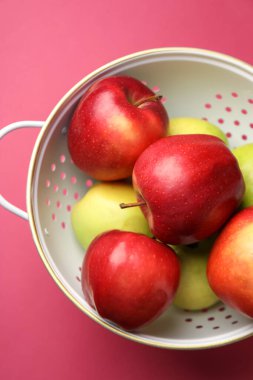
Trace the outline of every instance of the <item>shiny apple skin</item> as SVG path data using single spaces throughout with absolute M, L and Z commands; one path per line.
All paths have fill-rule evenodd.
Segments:
M 147 148 L 138 159 L 133 170 L 133 185 L 136 191 L 138 200 L 143 200 L 147 203 L 141 208 L 148 221 L 151 231 L 157 238 L 165 243 L 174 244 L 191 244 L 209 237 L 221 227 L 240 204 L 245 190 L 245 184 L 237 162 L 232 153 L 219 138 L 213 136 L 197 134 L 199 135 L 190 135 L 170 136 L 159 140 Z
M 253 318 L 253 205 L 237 213 L 226 225 L 217 239 L 213 247 L 208 261 L 207 270 L 207 275 L 210 286 L 219 298 L 225 303 L 247 316 Z
M 179 260 L 172 249 L 144 235 L 131 232 L 125 232 L 117 230 L 113 230 L 102 234 L 93 241 L 89 247 L 83 262 L 82 271 L 82 286 L 85 297 L 90 305 L 95 308 L 102 317 L 111 321 L 123 328 L 129 330 L 136 329 L 149 323 L 158 317 L 171 304 L 179 283 L 180 269 Z
M 134 103 L 156 94 L 136 78 L 123 76 L 105 78 L 95 83 L 81 99 L 73 115 L 68 132 L 68 147 L 73 162 L 82 170 L 98 180 L 117 180 L 131 176 L 135 161 L 145 148 L 158 139 L 166 135 L 168 124 L 168 114 L 160 100 L 148 101 L 138 106 Z

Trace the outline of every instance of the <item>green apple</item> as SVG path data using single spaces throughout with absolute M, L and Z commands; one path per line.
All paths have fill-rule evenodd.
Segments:
M 138 207 L 123 209 L 120 208 L 119 203 L 124 202 L 129 203 L 136 202 L 136 195 L 131 185 L 120 182 L 113 183 L 100 183 L 95 185 L 90 189 L 88 191 L 81 200 L 74 205 L 71 215 L 72 226 L 77 239 L 83 248 L 87 248 L 92 240 L 99 234 L 106 231 L 115 229 L 140 233 L 151 236 L 147 221 L 141 211 Z
M 194 311 L 195 310 L 200 310 L 209 307 L 220 301 L 210 287 L 207 279 L 206 272 L 207 263 L 210 251 L 213 244 L 213 239 L 208 239 L 198 243 L 194 244 L 191 246 L 172 246 L 178 255 L 181 263 L 181 274 L 179 286 L 174 301 L 174 305 L 180 308 Z
M 246 190 L 243 199 L 241 206 L 243 208 L 245 208 L 253 205 L 253 143 L 249 143 L 238 147 L 233 149 L 232 151 L 236 158 L 238 162 L 245 181 Z
M 170 119 L 169 130 L 168 135 L 191 134 L 206 134 L 215 136 L 223 140 L 226 145 L 228 145 L 228 140 L 226 136 L 222 130 L 216 126 L 202 119 L 195 118 L 189 117 L 181 117 L 175 118 Z

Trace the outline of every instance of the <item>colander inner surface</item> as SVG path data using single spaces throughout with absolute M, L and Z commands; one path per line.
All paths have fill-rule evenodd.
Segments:
M 82 95 L 86 91 L 89 84 L 84 83 L 65 102 L 52 119 L 41 141 L 34 172 L 33 185 L 33 198 L 32 202 L 35 222 L 41 246 L 46 259 L 61 283 L 81 307 L 91 313 L 96 314 L 87 304 L 82 295 L 80 278 L 82 261 L 85 253 L 74 237 L 71 226 L 71 210 L 74 204 L 95 184 L 95 180 L 78 170 L 72 162 L 68 152 L 67 143 L 67 134 L 69 122 L 75 106 Z M 170 117 L 196 117 L 205 119 L 218 126 L 223 130 L 228 138 L 231 148 L 253 141 L 253 83 L 248 78 L 233 68 L 229 70 L 227 66 L 210 60 L 199 60 L 175 58 L 161 59 L 155 56 L 153 60 L 144 61 L 140 58 L 135 64 L 120 64 L 108 69 L 103 75 L 110 75 L 119 74 L 130 75 L 143 81 L 156 92 L 163 95 L 162 99 Z M 210 344 L 246 334 L 253 331 L 253 325 L 251 320 L 241 315 L 220 303 L 210 309 L 194 312 L 185 311 L 172 307 L 156 321 L 147 327 L 133 333 L 145 340 L 178 346 L 183 345 L 189 345 Z

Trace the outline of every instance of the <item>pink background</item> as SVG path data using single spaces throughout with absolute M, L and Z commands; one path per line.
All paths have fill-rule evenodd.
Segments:
M 209 49 L 229 54 L 253 64 L 252 31 L 253 0 L 174 0 L 140 1 L 58 0 L 0 0 L 0 128 L 12 122 L 27 119 L 44 120 L 57 102 L 75 83 L 88 73 L 111 60 L 126 54 L 145 49 L 166 46 L 185 46 Z M 28 223 L 0 208 L 1 248 L 0 285 L 0 380 L 25 379 L 99 379 L 103 378 L 118 379 L 214 379 L 253 379 L 252 347 L 253 338 L 225 347 L 209 350 L 188 352 L 158 349 L 134 343 L 117 336 L 97 325 L 78 310 L 61 292 L 47 273 L 33 243 Z M 1 193 L 14 203 L 25 209 L 25 189 L 28 163 L 37 134 L 37 130 L 21 130 L 5 138 L 1 145 Z

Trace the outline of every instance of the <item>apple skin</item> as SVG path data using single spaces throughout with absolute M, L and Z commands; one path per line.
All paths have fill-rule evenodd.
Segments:
M 93 239 L 98 235 L 106 231 L 111 230 L 116 228 L 122 230 L 142 233 L 151 236 L 147 221 L 140 209 L 136 207 L 123 210 L 121 210 L 119 206 L 120 202 L 134 202 L 136 198 L 132 185 L 121 182 L 105 182 L 94 185 L 73 207 L 71 215 L 72 228 L 77 239 L 82 247 L 86 249 Z
M 82 289 L 87 302 L 104 318 L 109 320 L 127 330 L 136 329 L 149 323 L 162 314 L 168 307 L 172 301 L 178 286 L 180 273 L 180 265 L 177 257 L 173 250 L 159 242 L 144 235 L 131 232 L 113 230 L 104 233 L 95 238 L 89 247 L 84 258 L 82 269 Z
M 165 243 L 176 245 L 181 244 L 188 245 L 204 239 L 210 236 L 222 226 L 239 205 L 243 196 L 245 189 L 244 181 L 236 159 L 223 142 L 217 137 L 199 134 L 197 135 L 185 135 L 169 136 L 154 143 L 145 150 L 138 159 L 133 170 L 133 185 L 137 194 L 137 200 L 146 202 L 141 208 L 148 221 L 150 229 L 156 238 Z
M 82 170 L 96 179 L 107 181 L 122 179 L 131 176 L 135 161 L 146 147 L 166 134 L 168 122 L 168 115 L 160 100 L 144 100 L 156 95 L 150 89 L 137 79 L 125 76 L 108 77 L 96 82 L 81 99 L 73 115 L 68 132 L 68 147 L 73 162 Z M 136 105 L 142 100 L 142 104 Z
M 251 206 L 253 206 L 253 143 L 249 143 L 238 147 L 233 149 L 232 152 L 235 156 L 239 164 L 240 169 L 243 175 L 246 187 L 246 190 L 242 201 L 241 208 L 245 208 Z
M 220 300 L 211 289 L 207 279 L 206 270 L 209 255 L 214 242 L 214 238 L 210 238 L 190 246 L 186 246 L 182 245 L 178 246 L 172 246 L 173 250 L 175 251 L 179 258 L 181 266 L 181 272 L 179 286 L 173 301 L 174 305 L 182 309 L 195 311 L 208 308 L 216 303 Z
M 170 119 L 170 122 L 168 130 L 168 135 L 195 134 L 206 134 L 215 136 L 219 138 L 228 146 L 228 140 L 224 132 L 218 127 L 205 120 L 197 118 L 189 117 L 178 117 Z
M 207 275 L 210 286 L 219 298 L 225 303 L 234 308 L 238 311 L 247 316 L 253 318 L 253 206 L 242 210 L 233 216 L 224 228 L 218 237 L 211 251 L 208 262 L 207 269 Z

